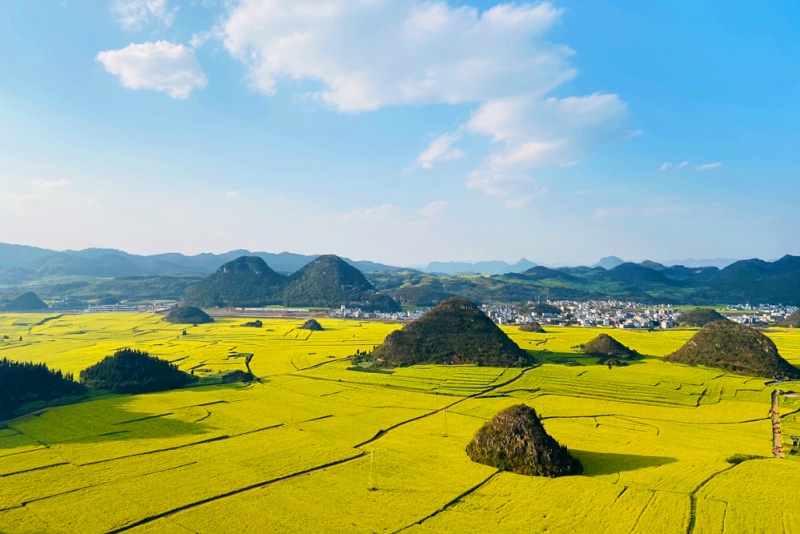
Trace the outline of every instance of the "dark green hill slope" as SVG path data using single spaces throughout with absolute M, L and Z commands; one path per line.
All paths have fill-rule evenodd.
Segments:
M 601 357 L 599 363 L 605 363 L 611 360 L 626 360 L 635 358 L 639 356 L 637 352 L 624 345 L 606 333 L 602 333 L 581 347 L 581 350 L 584 354 Z
M 36 311 L 49 309 L 48 308 L 47 304 L 42 301 L 34 292 L 27 292 L 20 295 L 7 304 L 5 308 L 9 311 Z
M 707 308 L 697 308 L 683 313 L 676 319 L 676 323 L 682 326 L 697 327 L 702 327 L 709 323 L 716 321 L 722 321 L 727 320 L 726 318 L 713 309 Z
M 796 312 L 785 319 L 780 323 L 780 326 L 795 328 L 800 328 L 800 312 Z
M 800 370 L 790 364 L 780 356 L 774 343 L 758 330 L 730 321 L 716 321 L 708 324 L 701 329 L 681 348 L 663 359 L 668 362 L 711 367 L 742 375 L 780 379 L 785 378 L 800 379 Z
M 722 270 L 708 284 L 715 292 L 725 295 L 727 302 L 759 302 L 793 304 L 800 304 L 800 257 L 787 255 L 780 259 L 771 263 L 756 259 L 738 261 Z
M 566 447 L 561 445 L 545 431 L 534 409 L 523 404 L 509 407 L 497 414 L 481 428 L 465 451 L 473 461 L 497 468 L 502 471 L 510 471 L 521 475 L 555 477 L 582 473 L 583 467 L 577 459 L 572 458 Z
M 383 344 L 374 348 L 371 359 L 378 365 L 393 367 L 420 364 L 465 364 L 470 363 L 484 366 L 507 367 L 520 367 L 535 364 L 535 358 L 520 348 L 472 302 L 466 299 L 452 298 L 444 301 L 425 315 L 388 335 Z
M 275 272 L 260 258 L 252 256 L 242 256 L 223 265 L 207 278 L 189 287 L 184 296 L 183 301 L 187 304 L 206 307 L 256 307 L 271 304 L 280 304 L 282 300 L 282 292 L 288 282 L 288 278 Z
M 400 305 L 390 297 L 377 292 L 360 271 L 335 255 L 325 255 L 317 258 L 292 275 L 283 293 L 283 303 L 287 306 L 312 307 L 338 307 L 342 305 L 361 308 L 366 311 L 380 311 L 389 312 L 400 311 Z
M 169 322 L 179 324 L 201 324 L 213 322 L 213 318 L 199 308 L 192 306 L 181 305 L 171 310 L 169 314 L 163 319 Z

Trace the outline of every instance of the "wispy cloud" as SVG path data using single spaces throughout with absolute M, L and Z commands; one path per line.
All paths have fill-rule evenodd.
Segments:
M 672 165 L 670 162 L 664 162 L 659 168 L 659 170 L 664 171 L 668 170 Z
M 432 202 L 420 210 L 420 212 L 424 217 L 429 218 L 436 216 L 442 213 L 449 203 L 446 201 L 436 201 Z
M 238 191 L 235 190 L 225 191 L 225 196 L 230 199 L 233 199 L 237 198 L 242 194 Z
M 178 7 L 170 8 L 168 4 L 168 0 L 114 0 L 110 7 L 112 15 L 121 28 L 127 31 L 138 31 L 142 29 L 147 25 L 151 23 L 157 23 L 167 27 L 171 26 L 179 9 Z
M 453 144 L 461 138 L 462 133 L 459 131 L 453 133 L 441 135 L 432 141 L 426 150 L 420 153 L 415 163 L 423 169 L 429 169 L 433 167 L 434 163 L 459 159 L 465 155 L 463 151 L 457 148 L 453 148 Z
M 163 92 L 176 99 L 187 99 L 194 90 L 204 88 L 207 83 L 207 77 L 197 61 L 194 50 L 186 46 L 165 41 L 139 43 L 131 44 L 125 48 L 100 52 L 96 58 L 104 67 L 107 72 L 118 76 L 123 87 L 136 90 L 149 89 Z
M 711 163 L 701 164 L 696 167 L 696 169 L 700 171 L 713 170 L 720 168 L 723 164 L 720 162 L 715 162 Z

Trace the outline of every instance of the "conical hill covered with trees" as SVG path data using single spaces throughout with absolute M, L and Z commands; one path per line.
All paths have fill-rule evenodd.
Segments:
M 673 353 L 664 357 L 664 361 L 695 366 L 699 365 L 719 369 L 736 374 L 779 379 L 800 379 L 800 369 L 793 366 L 779 355 L 777 348 L 772 340 L 756 329 L 730 321 L 717 321 L 708 324 L 701 329 L 682 347 Z
M 110 390 L 116 393 L 141 393 L 159 391 L 178 388 L 197 380 L 197 378 L 180 370 L 177 366 L 165 360 L 150 356 L 147 352 L 127 348 L 116 351 L 113 356 L 108 356 L 99 362 L 83 370 L 80 374 L 80 381 L 87 386 Z
M 39 311 L 48 309 L 48 305 L 44 302 L 34 293 L 29 291 L 20 295 L 11 301 L 6 306 L 6 310 L 11 311 Z
M 272 270 L 261 258 L 244 256 L 227 263 L 210 276 L 188 288 L 183 299 L 185 304 L 203 307 L 259 307 L 269 305 L 281 305 L 297 307 L 316 307 L 329 308 L 343 305 L 360 308 L 366 311 L 380 311 L 389 312 L 400 311 L 400 306 L 390 297 L 378 292 L 360 271 L 335 255 L 325 255 L 318 257 L 290 276 L 285 276 Z
M 452 298 L 444 301 L 420 318 L 389 334 L 383 343 L 373 350 L 371 358 L 375 365 L 391 367 L 419 364 L 473 364 L 500 367 L 523 367 L 536 363 L 536 359 L 518 346 L 471 301 L 461 298 Z
M 465 451 L 473 461 L 522 475 L 552 477 L 580 474 L 583 470 L 581 463 L 570 455 L 567 448 L 559 443 L 546 432 L 534 409 L 523 404 L 512 406 L 498 413 L 480 429 Z

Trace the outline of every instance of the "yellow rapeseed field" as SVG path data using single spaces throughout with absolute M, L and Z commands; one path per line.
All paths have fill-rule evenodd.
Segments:
M 159 316 L 142 314 L 0 315 L 0 358 L 38 362 L 75 374 L 122 347 L 136 348 L 168 360 L 202 378 L 198 384 L 180 390 L 140 395 L 93 394 L 82 402 L 63 406 L 31 404 L 32 414 L 0 423 L 0 533 L 20 533 L 419 532 L 540 532 L 679 533 L 800 532 L 800 515 L 795 503 L 800 483 L 800 454 L 792 455 L 790 435 L 800 435 L 800 398 L 781 398 L 785 459 L 772 459 L 771 388 L 761 379 L 664 363 L 660 358 L 681 346 L 694 331 L 644 332 L 578 328 L 550 328 L 545 335 L 504 328 L 522 348 L 542 353 L 543 365 L 526 370 L 452 366 L 421 366 L 378 372 L 352 371 L 346 357 L 379 344 L 398 324 L 321 319 L 324 332 L 300 331 L 301 320 L 264 319 L 262 328 L 242 328 L 243 319 L 223 319 L 198 327 L 167 324 Z M 518 402 L 535 407 L 548 431 L 585 465 L 583 475 L 549 480 L 506 473 L 470 461 L 464 449 L 481 425 L 499 411 Z M 602 330 L 646 356 L 628 366 L 608 369 L 572 349 L 590 340 Z M 800 333 L 790 330 L 768 332 L 786 359 L 800 365 Z M 259 380 L 251 384 L 221 384 L 221 372 L 244 368 L 247 354 Z M 736 464 L 726 461 L 736 454 L 755 458 Z M 800 390 L 798 383 L 779 386 L 785 390 Z

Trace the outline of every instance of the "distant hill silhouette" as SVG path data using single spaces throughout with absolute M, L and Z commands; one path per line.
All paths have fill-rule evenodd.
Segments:
M 581 352 L 588 355 L 597 356 L 600 358 L 599 363 L 606 363 L 610 360 L 627 360 L 635 358 L 639 356 L 637 352 L 629 348 L 607 334 L 602 333 L 587 343 L 581 346 Z
M 189 287 L 184 296 L 183 301 L 187 304 L 204 307 L 258 307 L 270 304 L 282 304 L 282 292 L 288 283 L 287 277 L 279 274 L 273 270 L 260 258 L 252 256 L 242 256 L 224 264 L 211 275 L 205 279 Z
M 466 452 L 473 461 L 494 467 L 502 471 L 508 471 L 522 475 L 556 477 L 568 475 L 581 474 L 583 470 L 581 463 L 570 455 L 566 447 L 561 445 L 545 431 L 534 409 L 523 404 L 509 407 L 497 414 L 481 428 L 467 447 Z
M 289 282 L 283 292 L 283 302 L 285 306 L 302 307 L 338 307 L 342 305 L 361 308 L 366 311 L 378 310 L 388 312 L 400 311 L 400 305 L 390 297 L 377 292 L 360 271 L 335 255 L 325 255 L 317 258 L 290 276 Z
M 405 366 L 417 364 L 473 364 L 500 367 L 520 367 L 535 364 L 535 358 L 520 348 L 471 301 L 460 298 L 453 298 L 444 301 L 420 318 L 389 334 L 383 343 L 373 350 L 371 358 L 377 365 L 389 367 Z
M 6 310 L 11 311 L 32 311 L 47 310 L 49 306 L 41 300 L 34 292 L 27 292 L 18 296 L 6 305 Z
M 600 259 L 598 263 L 593 266 L 596 267 L 601 267 L 607 270 L 610 270 L 626 262 L 620 258 L 616 256 L 608 256 Z
M 711 322 L 723 320 L 728 320 L 714 309 L 708 308 L 696 308 L 694 309 L 683 313 L 676 319 L 676 323 L 682 326 L 697 327 L 701 327 Z
M 80 374 L 81 382 L 87 386 L 102 389 L 107 389 L 117 393 L 143 393 L 178 388 L 197 380 L 195 377 L 181 371 L 174 365 L 164 360 L 151 356 L 146 352 L 126 348 L 116 351 L 113 356 L 108 356 L 96 364 L 84 369 Z
M 164 319 L 168 322 L 179 324 L 201 324 L 213 322 L 213 318 L 199 308 L 192 306 L 181 305 L 172 309 Z
M 665 357 L 664 361 L 717 368 L 728 372 L 751 376 L 777 378 L 800 378 L 800 371 L 780 356 L 774 343 L 757 329 L 749 327 L 730 321 L 716 321 L 707 324 L 700 330 L 682 347 L 675 352 Z

